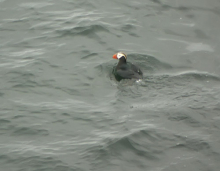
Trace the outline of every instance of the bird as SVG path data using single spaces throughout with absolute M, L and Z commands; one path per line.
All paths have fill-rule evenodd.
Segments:
M 123 79 L 136 79 L 138 80 L 143 78 L 143 73 L 140 69 L 140 68 L 133 64 L 129 62 L 127 62 L 127 56 L 126 54 L 122 52 L 118 52 L 112 56 L 112 58 L 120 60 L 115 68 L 114 66 L 113 73 L 117 81 L 121 81 Z

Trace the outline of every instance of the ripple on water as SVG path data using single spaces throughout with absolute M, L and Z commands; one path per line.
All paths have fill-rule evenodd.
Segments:
M 29 127 L 14 127 L 13 130 L 14 130 L 12 134 L 12 135 L 17 136 L 40 136 L 38 135 L 43 136 L 47 136 L 49 135 L 49 131 L 45 129 L 40 129 L 42 128 L 27 126 Z
M 1 54 L 5 58 L 1 58 L 1 62 L 0 67 L 11 68 L 24 67 L 32 64 L 36 62 L 40 57 L 40 56 L 44 54 L 44 50 L 42 49 L 31 49 L 29 48 L 24 50 L 11 52 L 2 51 Z
M 21 7 L 29 9 L 35 9 L 42 8 L 48 6 L 53 5 L 53 3 L 41 2 L 35 2 L 37 3 L 31 2 L 33 3 L 21 3 L 20 6 Z
M 51 170 L 56 171 L 65 170 L 72 171 L 77 170 L 81 170 L 75 166 L 68 164 L 60 160 L 55 157 L 47 156 L 40 156 L 36 155 L 32 156 L 26 155 L 28 156 L 23 156 L 21 155 L 19 156 L 12 154 L 8 155 L 0 155 L 1 160 L 2 160 L 9 164 L 6 168 L 12 169 L 16 169 L 19 167 L 20 170 L 26 170 L 27 166 L 29 168 L 35 168 L 32 170 Z

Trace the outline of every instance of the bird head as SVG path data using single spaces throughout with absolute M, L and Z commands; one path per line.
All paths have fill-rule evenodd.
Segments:
M 124 57 L 126 60 L 127 56 L 125 53 L 119 52 L 113 55 L 114 60 L 115 59 L 119 59 L 123 57 Z

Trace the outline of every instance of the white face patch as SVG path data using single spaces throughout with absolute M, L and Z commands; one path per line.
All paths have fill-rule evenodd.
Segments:
M 118 52 L 120 53 L 117 53 L 117 58 L 120 59 L 121 57 L 125 57 L 126 59 L 126 55 L 122 53 Z

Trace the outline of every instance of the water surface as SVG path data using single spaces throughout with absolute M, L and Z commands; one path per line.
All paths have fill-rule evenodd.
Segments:
M 104 170 L 113 171 L 122 170 L 183 171 L 187 170 L 200 171 L 218 171 L 220 158 L 220 56 L 220 31 L 220 2 L 216 0 L 171 0 L 103 1 L 85 0 L 81 1 L 63 0 L 29 1 L 25 0 L 15 1 L 0 0 L 0 88 L 0 112 L 0 158 L 1 170 L 8 171 L 41 171 Z M 112 59 L 112 55 L 120 50 L 127 53 L 129 61 L 137 64 L 142 70 L 144 74 L 144 79 L 138 82 L 126 80 L 117 83 L 112 74 L 112 69 L 118 61 Z

